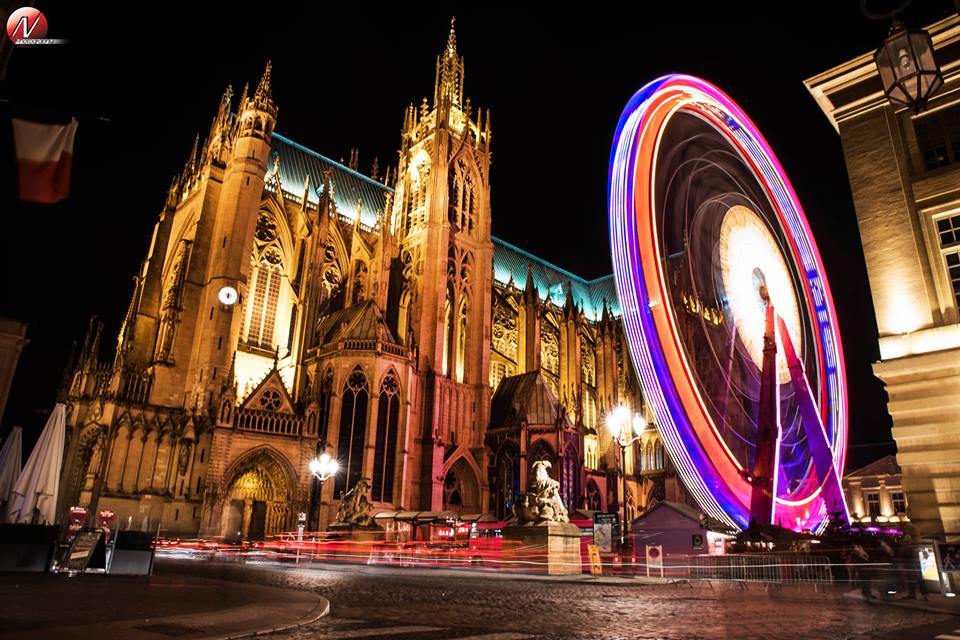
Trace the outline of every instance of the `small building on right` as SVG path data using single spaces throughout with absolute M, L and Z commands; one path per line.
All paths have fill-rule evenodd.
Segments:
M 852 523 L 864 526 L 883 526 L 892 523 L 905 523 L 910 521 L 907 514 L 908 502 L 902 484 L 901 470 L 895 456 L 891 454 L 847 474 L 843 479 L 843 488 Z
M 960 539 L 960 294 L 960 18 L 955 15 L 927 27 L 945 82 L 920 113 L 892 106 L 885 98 L 871 51 L 804 81 L 807 87 L 840 136 L 854 202 L 877 321 L 880 358 L 872 370 L 885 384 L 898 454 L 895 459 L 902 471 L 902 491 L 911 499 L 906 511 L 921 536 L 950 541 Z M 879 508 L 882 517 L 883 505 L 864 504 L 863 515 Z M 850 509 L 858 509 L 855 497 Z

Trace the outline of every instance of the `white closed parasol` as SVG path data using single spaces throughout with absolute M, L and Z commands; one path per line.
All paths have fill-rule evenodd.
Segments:
M 22 431 L 20 427 L 14 427 L 0 450 L 0 516 L 4 512 L 5 506 L 9 499 L 15 483 L 21 471 L 22 461 Z
M 13 523 L 30 523 L 51 524 L 55 522 L 57 501 L 65 438 L 65 404 L 58 403 L 51 414 L 38 441 L 17 480 L 10 497 L 7 512 L 7 521 Z

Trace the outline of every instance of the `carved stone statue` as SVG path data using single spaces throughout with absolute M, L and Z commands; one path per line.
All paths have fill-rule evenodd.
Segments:
M 335 522 L 345 524 L 357 525 L 367 527 L 375 524 L 371 514 L 372 506 L 367 497 L 370 486 L 366 478 L 361 478 L 344 496 L 338 510 Z
M 527 493 L 520 497 L 514 511 L 514 515 L 518 524 L 539 524 L 552 522 L 565 523 L 569 522 L 568 512 L 560 496 L 559 490 L 560 484 L 549 476 L 548 471 L 552 464 L 548 461 L 542 460 L 533 463 L 533 476 L 530 487 Z

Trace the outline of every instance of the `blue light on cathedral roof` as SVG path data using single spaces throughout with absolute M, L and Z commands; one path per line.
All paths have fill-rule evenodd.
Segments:
M 620 308 L 612 275 L 592 280 L 586 280 L 548 262 L 499 238 L 492 237 L 494 250 L 493 261 L 494 278 L 500 285 L 507 285 L 512 280 L 515 287 L 523 289 L 526 284 L 528 265 L 541 300 L 548 300 L 561 308 L 566 302 L 567 291 L 569 287 L 575 306 L 583 308 L 584 315 L 594 322 L 601 318 L 605 301 L 611 315 L 620 316 Z
M 334 199 L 338 212 L 355 220 L 359 204 L 361 223 L 370 227 L 375 227 L 384 210 L 386 194 L 394 191 L 389 187 L 274 132 L 271 139 L 271 146 L 274 153 L 279 154 L 280 181 L 284 192 L 299 200 L 302 196 L 306 177 L 310 176 L 310 190 L 307 201 L 315 206 L 319 201 L 319 194 L 323 192 L 325 170 L 330 169 L 333 182 Z
M 306 177 L 310 176 L 310 189 L 307 197 L 310 204 L 317 205 L 324 188 L 324 174 L 329 168 L 333 182 L 334 198 L 338 211 L 345 216 L 355 219 L 359 204 L 361 223 L 371 228 L 375 227 L 382 216 L 386 201 L 386 194 L 393 193 L 393 189 L 281 135 L 274 133 L 271 140 L 272 151 L 279 156 L 279 175 L 282 188 L 287 195 L 298 200 L 302 197 Z M 564 305 L 569 287 L 575 304 L 589 320 L 598 321 L 602 316 L 604 301 L 613 316 L 620 316 L 620 308 L 612 275 L 592 280 L 586 280 L 494 236 L 493 276 L 497 282 L 505 286 L 512 280 L 514 285 L 521 289 L 525 286 L 528 266 L 531 270 L 534 283 L 542 300 L 547 300 L 560 307 Z

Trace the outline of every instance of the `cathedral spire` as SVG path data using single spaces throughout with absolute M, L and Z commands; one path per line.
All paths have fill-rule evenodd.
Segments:
M 276 112 L 272 97 L 272 62 L 268 61 L 266 65 L 265 70 L 254 95 L 254 102 L 256 107 L 268 112 L 272 114 Z
M 435 107 L 447 109 L 452 106 L 460 107 L 462 103 L 463 91 L 463 59 L 458 55 L 455 30 L 455 17 L 451 22 L 451 26 L 446 46 L 443 52 L 437 61 L 437 72 L 435 88 Z
M 446 55 L 455 57 L 457 52 L 456 36 L 455 29 L 455 16 L 451 16 L 450 30 L 448 36 L 446 51 Z
M 225 163 L 225 151 L 230 147 L 232 123 L 232 100 L 233 92 L 232 85 L 228 85 L 225 90 L 220 103 L 217 114 L 212 122 L 210 132 L 205 143 L 203 153 L 203 162 L 210 160 L 221 164 Z
M 181 174 L 180 181 L 182 186 L 189 189 L 191 182 L 195 175 L 199 166 L 199 133 L 197 133 L 191 150 L 185 163 L 184 168 Z
M 524 290 L 524 299 L 530 302 L 538 302 L 539 297 L 538 291 L 534 281 L 534 277 L 532 271 L 532 267 L 528 262 L 526 280 Z

